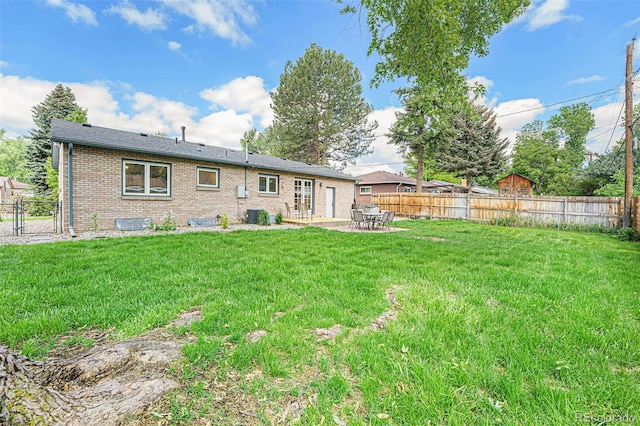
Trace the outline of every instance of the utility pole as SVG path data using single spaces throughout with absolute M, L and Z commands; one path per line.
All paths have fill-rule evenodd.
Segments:
M 633 109 L 633 76 L 632 78 L 633 49 L 635 42 L 635 36 L 631 43 L 626 45 L 626 60 L 625 107 L 625 191 L 624 204 L 623 227 L 627 228 L 631 227 L 632 193 L 633 195 L 633 138 L 632 131 L 633 119 L 632 115 Z

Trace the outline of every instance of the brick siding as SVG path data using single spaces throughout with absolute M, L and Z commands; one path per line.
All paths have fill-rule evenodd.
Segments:
M 114 218 L 128 218 L 151 217 L 155 223 L 161 223 L 164 216 L 171 211 L 179 226 L 186 226 L 189 218 L 212 217 L 226 213 L 231 223 L 238 222 L 245 218 L 247 209 L 265 209 L 271 214 L 286 213 L 284 202 L 293 207 L 295 178 L 313 179 L 315 216 L 325 216 L 326 206 L 326 188 L 335 188 L 335 217 L 349 218 L 349 211 L 354 198 L 354 182 L 309 175 L 241 167 L 209 162 L 174 158 L 74 145 L 73 152 L 73 227 L 78 232 L 89 230 L 94 226 L 93 215 L 97 213 L 99 229 L 114 229 Z M 122 175 L 123 159 L 171 164 L 171 197 L 143 196 L 122 196 Z M 68 232 L 68 145 L 64 144 L 60 152 L 59 177 L 59 194 L 62 205 L 64 231 Z M 196 167 L 219 168 L 219 189 L 201 189 L 196 186 Z M 258 178 L 260 173 L 279 176 L 279 195 L 258 194 Z M 247 176 L 248 198 L 237 198 L 237 185 L 245 185 L 245 171 Z

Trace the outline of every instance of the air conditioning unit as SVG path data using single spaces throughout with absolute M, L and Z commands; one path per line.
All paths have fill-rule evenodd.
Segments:
M 248 192 L 246 191 L 246 187 L 243 185 L 238 185 L 237 188 L 237 198 L 247 198 L 248 196 Z

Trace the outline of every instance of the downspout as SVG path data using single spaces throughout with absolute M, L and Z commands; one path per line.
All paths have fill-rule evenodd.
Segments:
M 76 236 L 75 232 L 73 228 L 73 198 L 72 167 L 72 163 L 73 143 L 69 143 L 68 152 L 68 224 L 69 232 L 71 237 L 75 238 Z
M 247 140 L 245 147 L 245 164 L 246 162 L 245 171 L 245 191 L 248 191 L 248 171 L 249 155 L 248 146 L 248 142 Z

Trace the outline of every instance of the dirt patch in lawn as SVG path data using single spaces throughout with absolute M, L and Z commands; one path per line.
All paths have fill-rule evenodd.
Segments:
M 315 360 L 310 366 L 299 365 L 296 372 L 287 378 L 273 377 L 265 374 L 257 367 L 247 373 L 230 368 L 224 359 L 233 352 L 233 348 L 216 364 L 197 372 L 198 379 L 180 380 L 174 369 L 180 366 L 183 344 L 195 342 L 195 337 L 183 329 L 194 322 L 203 320 L 199 310 L 185 312 L 165 327 L 159 328 L 132 339 L 113 341 L 113 330 L 78 330 L 72 335 L 61 339 L 46 361 L 33 361 L 0 345 L 0 424 L 53 424 L 76 425 L 150 425 L 167 424 L 179 420 L 173 407 L 192 407 L 196 391 L 202 394 L 195 400 L 208 415 L 191 419 L 202 424 L 231 423 L 238 424 L 290 424 L 300 421 L 306 408 L 319 404 L 319 387 L 327 380 L 347 380 L 349 391 L 341 401 L 334 404 L 332 422 L 344 425 L 341 415 L 346 406 L 351 413 L 366 411 L 356 378 L 343 362 L 330 361 L 331 370 L 325 371 L 318 368 L 332 358 L 329 348 L 336 344 L 336 337 L 347 332 L 345 343 L 356 334 L 382 330 L 394 319 L 402 308 L 396 297 L 399 287 L 395 286 L 384 292 L 391 308 L 372 321 L 368 326 L 349 330 L 338 324 L 328 328 L 318 328 L 313 331 L 318 346 Z M 267 335 L 266 330 L 255 330 L 244 337 L 255 344 Z M 278 312 L 270 319 L 274 321 L 286 313 Z

